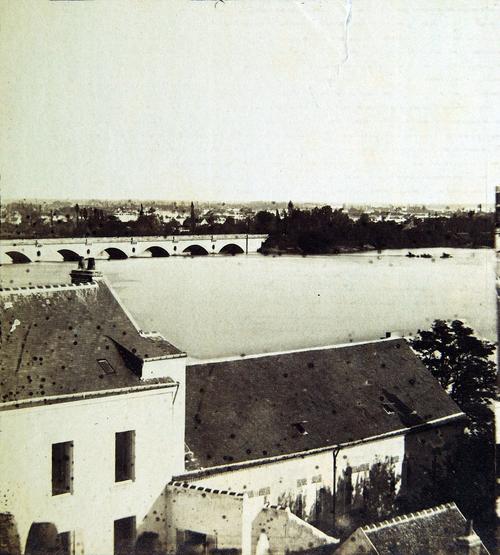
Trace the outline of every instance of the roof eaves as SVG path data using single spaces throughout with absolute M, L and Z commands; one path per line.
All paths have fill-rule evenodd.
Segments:
M 163 355 L 152 357 L 145 357 L 141 359 L 145 362 L 171 359 L 178 358 L 186 358 L 187 356 L 188 355 L 184 352 L 180 351 L 177 353 L 172 353 L 167 355 Z
M 361 528 L 360 530 L 367 542 L 371 547 L 374 553 L 378 555 L 379 555 L 380 552 L 379 551 L 375 546 L 369 537 L 366 533 L 364 528 Z
M 375 441 L 401 435 L 411 430 L 413 432 L 419 430 L 454 421 L 457 421 L 468 418 L 463 412 L 459 412 L 443 417 L 412 427 L 407 427 L 357 440 L 334 444 L 302 451 L 280 455 L 262 458 L 203 468 L 186 473 L 178 477 L 193 477 L 199 475 L 208 475 L 222 473 L 228 471 L 232 471 L 253 466 L 259 466 L 264 464 L 306 456 L 332 450 L 337 448 L 341 449 Z
M 179 383 L 169 378 L 162 381 L 155 382 L 152 380 L 148 380 L 139 385 L 121 387 L 121 388 L 106 389 L 94 391 L 67 394 L 17 400 L 0 403 L 0 412 L 3 411 L 34 407 L 50 405 L 60 403 L 94 399 L 110 396 L 138 393 L 145 391 L 173 388 L 178 388 Z

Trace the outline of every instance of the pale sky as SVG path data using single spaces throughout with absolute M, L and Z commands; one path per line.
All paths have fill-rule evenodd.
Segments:
M 497 31 L 500 12 L 499 0 L 353 0 L 350 9 L 348 0 L 228 0 L 224 2 L 169 0 L 88 1 L 6 0 L 0 1 L 1 95 L 0 185 L 3 197 L 178 199 L 182 200 L 285 200 L 339 203 L 492 203 L 495 184 L 500 186 L 499 139 L 500 46 Z

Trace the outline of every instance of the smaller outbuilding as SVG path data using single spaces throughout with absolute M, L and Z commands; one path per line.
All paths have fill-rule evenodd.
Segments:
M 397 554 L 412 555 L 433 554 L 440 555 L 488 555 L 489 553 L 480 538 L 473 529 L 472 522 L 467 520 L 454 502 L 443 505 L 359 528 L 334 551 L 335 555 L 393 555 Z

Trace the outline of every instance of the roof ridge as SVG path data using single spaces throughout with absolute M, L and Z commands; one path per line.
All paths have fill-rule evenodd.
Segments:
M 390 519 L 375 523 L 369 524 L 361 528 L 365 532 L 370 533 L 383 528 L 408 522 L 421 518 L 427 517 L 431 515 L 440 513 L 450 509 L 458 509 L 454 502 L 448 503 L 421 510 L 416 512 L 403 515 L 398 515 Z
M 406 341 L 406 337 L 402 336 L 391 336 L 391 337 L 352 342 L 299 348 L 282 351 L 278 351 L 240 355 L 231 355 L 207 359 L 192 359 L 187 366 L 195 366 L 219 363 L 240 361 L 258 358 L 274 357 L 276 356 L 300 353 L 348 348 L 366 345 L 385 343 L 389 343 L 393 341 Z
M 98 287 L 98 283 L 94 282 L 89 283 L 74 283 L 57 284 L 35 285 L 11 287 L 0 287 L 0 293 L 8 294 L 17 293 L 21 293 L 25 294 L 39 292 L 56 292 L 62 290 L 75 290 L 89 288 L 94 288 Z

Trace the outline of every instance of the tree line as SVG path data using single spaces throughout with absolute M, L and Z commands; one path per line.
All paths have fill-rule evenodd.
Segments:
M 290 252 L 306 254 L 323 254 L 372 249 L 434 247 L 492 247 L 494 239 L 494 215 L 489 213 L 458 213 L 448 217 L 437 217 L 422 219 L 410 218 L 404 223 L 385 220 L 371 221 L 367 214 L 363 214 L 355 221 L 341 209 L 334 210 L 329 206 L 307 210 L 296 209 L 291 202 L 287 210 L 280 214 L 258 213 L 255 218 L 257 229 L 270 235 L 264 247 L 264 252 Z
M 115 237 L 166 236 L 187 233 L 202 235 L 248 233 L 269 234 L 268 238 L 262 250 L 263 254 L 272 253 L 328 254 L 372 249 L 434 247 L 492 247 L 494 243 L 494 214 L 487 213 L 461 212 L 448 217 L 443 216 L 423 219 L 409 217 L 404 223 L 386 220 L 373 221 L 364 213 L 355 221 L 343 209 L 333 209 L 328 205 L 307 210 L 295 208 L 290 201 L 287 210 L 259 211 L 240 220 L 228 215 L 222 223 L 216 214 L 208 213 L 203 216 L 195 211 L 193 203 L 188 217 L 182 223 L 174 219 L 164 220 L 153 210 L 146 211 L 141 207 L 135 220 L 125 222 L 102 208 L 74 206 L 62 217 L 51 212 L 48 216 L 35 209 L 26 209 L 21 212 L 22 220 L 17 224 L 3 222 L 0 229 L 0 236 L 4 238 L 93 237 Z

